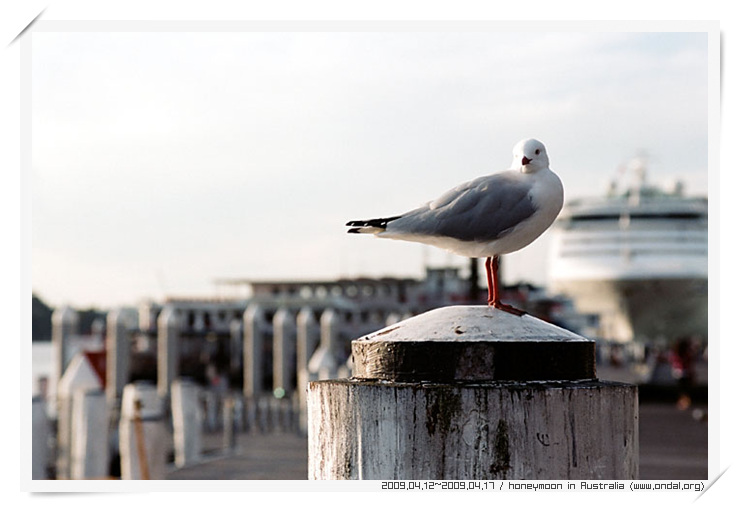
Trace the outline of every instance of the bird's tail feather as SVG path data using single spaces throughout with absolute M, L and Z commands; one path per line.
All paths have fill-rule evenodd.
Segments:
M 394 217 L 380 218 L 365 220 L 357 220 L 348 222 L 346 225 L 352 227 L 348 231 L 348 233 L 370 234 L 376 234 L 385 231 L 388 223 L 401 217 L 399 215 Z

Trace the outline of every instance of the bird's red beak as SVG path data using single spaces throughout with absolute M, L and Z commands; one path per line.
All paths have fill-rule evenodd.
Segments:
M 523 157 L 522 160 L 522 165 L 526 165 L 530 163 L 533 160 L 526 157 Z

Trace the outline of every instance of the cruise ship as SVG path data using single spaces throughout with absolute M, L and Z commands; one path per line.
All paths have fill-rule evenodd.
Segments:
M 627 167 L 635 177 L 634 183 L 622 190 L 614 182 L 605 197 L 575 200 L 568 203 L 553 227 L 549 275 L 551 291 L 570 296 L 579 312 L 598 315 L 600 319 L 600 337 L 605 340 L 620 342 L 636 342 L 647 346 L 668 347 L 681 338 L 690 337 L 705 346 L 707 338 L 708 308 L 708 236 L 707 197 L 687 197 L 679 181 L 669 190 L 649 184 L 646 178 L 645 159 L 637 158 Z

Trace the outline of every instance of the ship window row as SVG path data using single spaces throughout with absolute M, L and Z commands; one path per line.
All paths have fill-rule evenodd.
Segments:
M 689 220 L 706 219 L 706 214 L 702 212 L 661 212 L 659 213 L 645 212 L 635 213 L 625 214 L 625 217 L 632 219 L 676 220 Z M 581 214 L 573 216 L 569 219 L 564 219 L 573 222 L 602 221 L 619 221 L 623 216 L 618 213 L 606 213 L 602 214 Z
M 566 236 L 562 238 L 562 244 L 570 246 L 575 245 L 597 245 L 613 243 L 620 243 L 618 244 L 647 242 L 654 243 L 707 243 L 707 232 L 686 233 L 686 232 L 669 235 L 664 234 L 642 233 L 631 232 L 618 235 L 610 234 L 599 236 Z
M 632 256 L 659 255 L 668 255 L 675 256 L 679 254 L 682 256 L 706 256 L 708 253 L 706 248 L 682 248 L 679 250 L 672 248 L 667 248 L 663 249 L 657 248 L 644 249 L 630 248 L 598 249 L 565 249 L 560 252 L 560 256 L 565 258 L 569 257 L 590 256 L 598 255 L 605 256 L 621 256 L 626 254 Z

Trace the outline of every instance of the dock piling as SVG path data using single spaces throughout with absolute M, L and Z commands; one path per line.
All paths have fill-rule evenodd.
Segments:
M 433 310 L 352 341 L 353 378 L 309 382 L 308 396 L 309 479 L 551 479 L 637 479 L 638 462 L 636 386 L 599 381 L 595 375 L 594 342 L 528 315 L 520 317 L 484 306 L 456 306 Z
M 166 440 L 168 433 L 165 424 L 163 405 L 163 398 L 159 396 L 156 386 L 143 382 L 135 382 L 125 386 L 123 392 L 119 436 L 121 464 L 121 479 L 125 480 L 136 479 L 163 479 L 165 475 L 166 461 Z

